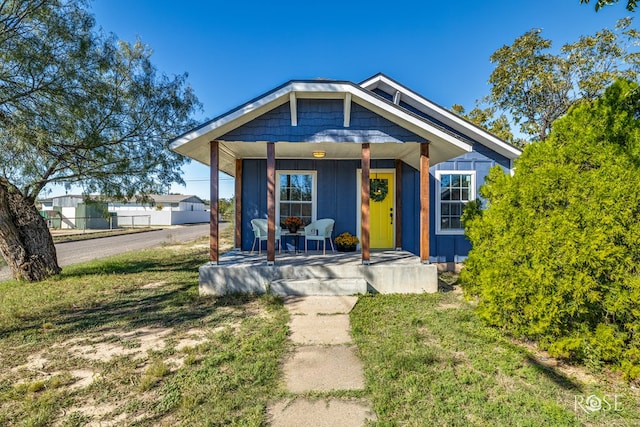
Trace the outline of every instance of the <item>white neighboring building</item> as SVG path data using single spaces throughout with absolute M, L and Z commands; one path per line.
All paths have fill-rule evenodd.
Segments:
M 174 225 L 196 223 L 205 223 L 209 221 L 209 211 L 205 209 L 205 205 L 202 199 L 193 195 L 149 195 L 150 201 L 145 203 L 132 201 L 128 202 L 110 202 L 108 205 L 109 212 L 116 212 L 118 219 L 118 226 L 124 226 L 133 225 L 137 226 L 146 225 Z
M 64 229 L 108 229 L 113 226 L 112 219 L 105 215 L 106 214 L 107 204 L 95 198 L 87 198 L 81 195 L 64 195 L 51 198 L 39 200 L 41 213 L 48 222 L 49 228 Z

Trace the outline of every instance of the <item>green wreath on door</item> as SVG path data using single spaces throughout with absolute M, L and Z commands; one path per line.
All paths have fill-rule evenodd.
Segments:
M 377 202 L 383 201 L 386 197 L 388 193 L 388 179 L 383 179 L 375 178 L 370 180 L 370 200 Z

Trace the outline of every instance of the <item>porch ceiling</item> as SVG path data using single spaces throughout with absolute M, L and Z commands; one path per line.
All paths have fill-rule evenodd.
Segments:
M 361 159 L 361 144 L 350 142 L 296 143 L 280 142 L 275 144 L 276 159 L 299 159 L 328 160 Z M 235 159 L 239 158 L 246 159 L 266 159 L 266 142 L 233 142 L 225 141 L 220 143 L 220 170 L 232 176 L 235 176 Z M 420 148 L 420 143 L 378 143 L 371 145 L 371 159 L 399 159 L 419 170 Z M 321 151 L 325 153 L 324 157 L 320 159 L 313 156 L 313 151 Z

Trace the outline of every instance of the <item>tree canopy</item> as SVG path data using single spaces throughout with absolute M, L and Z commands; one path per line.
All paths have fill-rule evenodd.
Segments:
M 0 177 L 20 189 L 24 196 L 35 198 L 47 183 L 79 184 L 88 192 L 118 195 L 129 195 L 160 190 L 172 182 L 181 182 L 180 167 L 185 159 L 165 148 L 169 140 L 192 124 L 190 116 L 199 103 L 186 83 L 186 75 L 170 78 L 158 73 L 151 64 L 151 50 L 139 41 L 130 44 L 96 32 L 94 21 L 82 2 L 61 0 L 42 0 L 38 2 L 16 0 L 2 3 L 0 29 L 0 131 Z
M 589 360 L 594 363 L 612 362 L 632 378 L 640 378 L 640 310 L 640 194 L 637 190 L 640 183 L 640 90 L 637 84 L 618 80 L 600 99 L 583 102 L 572 107 L 567 115 L 556 122 L 547 140 L 528 145 L 515 164 L 515 175 L 505 175 L 499 167 L 492 169 L 480 192 L 487 205 L 486 210 L 465 210 L 465 223 L 472 248 L 462 274 L 465 293 L 479 297 L 478 312 L 483 319 L 518 336 L 524 336 L 537 341 L 554 356 Z
M 513 43 L 497 49 L 489 59 L 496 65 L 489 78 L 490 94 L 481 101 L 487 108 L 475 107 L 480 115 L 471 114 L 466 117 L 491 131 L 498 131 L 511 142 L 505 128 L 511 119 L 517 128 L 511 131 L 511 135 L 519 133 L 533 140 L 545 140 L 554 121 L 565 114 L 572 105 L 583 100 L 590 101 L 600 96 L 609 85 L 619 78 L 637 80 L 640 69 L 640 53 L 637 46 L 640 41 L 640 33 L 632 28 L 632 19 L 626 18 L 619 21 L 615 30 L 604 29 L 592 35 L 580 37 L 576 42 L 563 45 L 558 51 L 552 50 L 552 41 L 543 37 L 541 29 L 533 29 L 516 38 Z
M 523 139 L 514 137 L 509 120 L 505 114 L 501 114 L 496 117 L 496 107 L 483 107 L 478 103 L 473 109 L 467 112 L 463 106 L 455 103 L 451 108 L 452 111 L 473 123 L 489 131 L 494 135 L 511 144 L 518 147 L 522 147 L 527 143 Z
M 59 271 L 53 255 L 28 247 L 36 235 L 40 236 L 38 218 L 26 212 L 47 184 L 80 185 L 85 192 L 116 196 L 129 196 L 163 191 L 173 182 L 182 182 L 181 167 L 186 159 L 168 149 L 168 141 L 193 125 L 192 115 L 200 104 L 186 81 L 186 74 L 169 77 L 158 72 L 151 62 L 151 50 L 140 41 L 129 43 L 99 32 L 84 0 L 7 0 L 0 3 L 0 199 L 6 205 L 0 211 L 0 249 L 17 276 L 29 279 L 46 277 L 44 270 Z M 42 261 L 47 267 L 34 267 Z M 33 269 L 40 270 L 38 274 L 28 273 Z
M 614 3 L 619 3 L 619 0 L 597 0 L 595 3 L 595 10 L 598 11 L 603 7 L 609 5 L 616 4 Z M 637 4 L 637 0 L 627 0 L 626 9 L 632 12 L 636 10 Z M 590 3 L 590 0 L 580 0 L 580 3 L 585 4 Z

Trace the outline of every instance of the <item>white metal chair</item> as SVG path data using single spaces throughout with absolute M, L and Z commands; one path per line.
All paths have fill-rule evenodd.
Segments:
M 258 243 L 259 254 L 261 254 L 261 241 L 268 241 L 268 225 L 266 219 L 251 219 L 252 228 L 254 233 L 254 239 L 251 251 L 252 255 L 254 252 L 254 248 L 257 241 Z M 277 245 L 278 245 L 279 253 L 281 253 L 281 227 L 276 225 L 275 232 L 275 237 Z
M 321 219 L 315 221 L 304 227 L 305 247 L 305 254 L 307 251 L 307 243 L 309 240 L 313 240 L 317 241 L 318 249 L 320 240 L 323 244 L 323 255 L 326 254 L 326 240 L 328 238 L 333 252 L 335 250 L 332 239 L 332 234 L 335 221 L 332 219 Z

